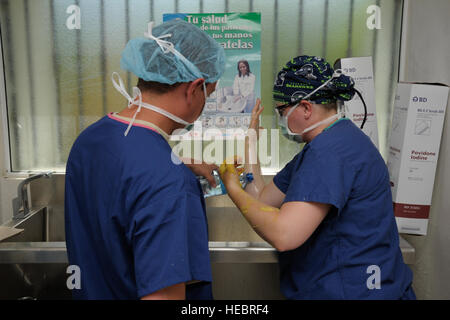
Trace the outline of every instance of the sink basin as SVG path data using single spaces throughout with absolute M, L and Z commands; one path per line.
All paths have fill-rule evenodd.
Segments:
M 4 225 L 25 230 L 21 233 L 0 242 L 0 295 L 0 299 L 71 299 L 71 293 L 67 288 L 65 283 L 68 275 L 66 271 L 67 265 L 67 257 L 64 239 L 64 227 L 62 223 L 62 233 L 57 224 L 59 216 L 55 215 L 46 206 L 32 210 L 26 218 L 19 220 L 12 220 Z
M 68 265 L 64 227 L 64 216 L 62 207 L 50 207 L 44 206 L 33 209 L 25 219 L 8 221 L 6 226 L 24 229 L 23 232 L 0 242 L 0 299 L 12 299 L 32 297 L 39 299 L 71 299 L 71 293 L 66 286 L 67 275 L 66 270 Z M 237 208 L 218 206 L 214 207 L 208 206 L 207 211 L 209 234 L 209 246 L 213 276 L 213 290 L 215 299 L 283 299 L 279 289 L 279 273 L 276 250 L 254 232 Z M 414 249 L 404 240 L 400 238 L 400 244 L 406 264 L 414 262 Z
M 25 297 L 62 299 L 71 298 L 71 293 L 66 287 L 67 274 L 66 270 L 68 265 L 65 241 L 64 214 L 64 196 L 65 174 L 55 174 L 49 179 L 37 179 L 30 184 L 31 212 L 25 219 L 5 223 L 6 226 L 24 229 L 23 232 L 0 243 L 0 299 L 15 299 Z M 283 298 L 279 290 L 279 275 L 275 250 L 253 231 L 228 197 L 228 195 L 206 198 L 209 233 L 209 245 L 212 264 L 214 299 L 279 299 Z
M 63 299 L 71 299 L 71 293 L 66 287 L 68 261 L 65 240 L 63 211 L 47 207 L 34 208 L 26 218 L 21 220 L 12 220 L 3 225 L 25 230 L 23 232 L 0 242 L 0 299 L 12 299 L 32 297 L 38 299 L 54 298 Z M 216 299 L 279 299 L 277 259 L 275 250 L 252 230 L 236 208 L 208 208 L 209 245 L 214 279 L 213 288 Z M 234 281 L 229 278 L 234 272 L 237 279 L 245 276 L 246 282 Z M 273 289 L 261 290 L 260 285 Z M 248 282 L 254 282 L 252 286 L 248 288 Z M 238 285 L 245 286 L 236 290 Z M 265 283 L 260 283 L 263 278 Z
M 6 242 L 50 242 L 65 241 L 64 217 L 63 213 L 44 206 L 32 209 L 28 215 L 23 219 L 15 220 L 11 220 L 5 224 L 7 226 L 25 230 L 23 232 L 13 237 L 7 239 Z
M 46 206 L 32 210 L 25 219 L 9 221 L 6 226 L 24 229 L 21 233 L 0 242 L 0 264 L 13 263 L 68 263 L 65 243 L 64 218 L 62 212 L 55 212 Z M 277 261 L 275 249 L 257 235 L 251 228 L 236 208 L 207 208 L 209 235 L 209 244 L 211 259 L 213 263 L 276 263 Z

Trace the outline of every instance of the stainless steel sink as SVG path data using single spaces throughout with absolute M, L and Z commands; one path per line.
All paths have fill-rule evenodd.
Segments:
M 24 219 L 16 220 L 12 220 L 6 223 L 5 226 L 13 227 L 19 229 L 24 229 L 24 231 L 1 242 L 0 243 L 0 264 L 15 263 L 67 263 L 67 258 L 65 242 L 64 221 L 64 217 L 59 213 L 52 212 L 51 208 L 45 207 L 30 210 L 32 211 Z
M 6 226 L 14 227 L 25 230 L 23 232 L 5 240 L 0 243 L 0 299 L 71 299 L 71 293 L 66 286 L 66 279 L 67 257 L 64 239 L 64 224 L 62 224 L 62 232 L 56 224 L 60 217 L 52 214 L 51 210 L 46 207 L 33 209 L 25 219 L 9 221 Z
M 12 220 L 4 225 L 25 230 L 21 233 L 1 242 L 0 244 L 0 299 L 13 299 L 25 297 L 33 297 L 39 299 L 54 298 L 63 299 L 71 297 L 71 293 L 66 287 L 67 274 L 66 269 L 68 265 L 64 228 L 64 216 L 62 210 L 54 210 L 48 207 L 33 208 L 26 218 L 19 220 Z M 208 208 L 207 212 L 209 227 L 209 246 L 214 278 L 213 287 L 216 299 L 265 299 L 282 298 L 278 288 L 278 274 L 276 252 L 269 244 L 264 241 L 252 230 L 236 208 L 228 207 L 226 208 Z M 262 292 L 256 283 L 262 284 L 266 288 L 273 288 Z M 236 284 L 243 286 L 236 292 Z M 245 276 L 246 281 L 235 281 Z M 253 282 L 253 287 L 246 286 Z M 236 273 L 231 280 L 229 276 Z
M 39 299 L 71 299 L 71 293 L 66 286 L 67 275 L 66 270 L 68 265 L 64 229 L 64 214 L 61 206 L 57 207 L 43 206 L 33 209 L 25 219 L 8 221 L 5 225 L 22 229 L 23 232 L 0 243 L 0 299 L 15 299 L 25 297 L 31 297 Z M 207 210 L 209 233 L 209 246 L 213 272 L 213 291 L 216 299 L 284 299 L 279 290 L 279 272 L 276 251 L 253 231 L 236 207 L 230 206 L 230 200 L 225 196 L 221 196 L 207 202 Z M 412 263 L 414 258 L 414 249 L 405 241 L 401 238 L 401 247 L 406 263 Z
M 67 263 L 64 227 L 64 217 L 61 212 L 56 213 L 46 206 L 32 210 L 24 220 L 12 220 L 4 225 L 25 230 L 23 232 L 0 243 L 0 264 L 11 263 Z M 209 242 L 211 261 L 215 263 L 273 263 L 277 262 L 276 252 L 270 245 L 259 237 L 251 228 L 236 208 L 208 208 L 207 212 L 209 228 Z

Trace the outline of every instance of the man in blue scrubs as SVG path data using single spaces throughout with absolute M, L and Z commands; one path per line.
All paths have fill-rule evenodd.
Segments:
M 258 164 L 245 164 L 245 170 L 255 176 L 254 182 L 248 185 L 245 191 L 240 188 L 234 164 L 226 163 L 220 167 L 221 176 L 231 198 L 257 233 L 275 247 L 279 252 L 281 290 L 288 299 L 416 299 L 412 287 L 412 272 L 404 263 L 399 246 L 399 237 L 393 211 L 388 170 L 381 155 L 368 137 L 345 116 L 335 102 L 350 100 L 354 94 L 354 80 L 336 71 L 320 57 L 301 56 L 293 59 L 280 71 L 274 85 L 274 99 L 277 104 L 276 109 L 280 116 L 281 129 L 289 139 L 299 142 L 306 142 L 304 148 L 276 175 L 271 183 L 263 185 Z M 258 128 L 258 117 L 262 110 L 258 102 L 253 111 L 250 128 Z
M 79 266 L 81 273 L 81 288 L 72 290 L 76 299 L 211 299 L 211 270 L 208 245 L 208 234 L 203 193 L 194 173 L 173 154 L 168 142 L 169 135 L 195 121 L 202 112 L 207 96 L 215 90 L 216 83 L 224 71 L 224 51 L 218 43 L 198 28 L 182 20 L 173 20 L 154 28 L 152 23 L 144 37 L 131 40 L 122 54 L 121 67 L 139 77 L 138 88 L 134 88 L 134 97 L 130 97 L 117 73 L 113 75 L 113 83 L 116 89 L 128 99 L 128 107 L 120 112 L 109 114 L 83 131 L 73 145 L 67 164 L 65 194 L 65 210 L 66 238 L 69 264 Z M 204 165 L 196 169 L 191 167 L 197 173 L 211 172 L 212 166 Z

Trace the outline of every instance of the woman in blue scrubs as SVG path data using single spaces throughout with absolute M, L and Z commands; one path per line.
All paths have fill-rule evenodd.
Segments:
M 416 299 L 412 287 L 412 272 L 404 263 L 399 246 L 399 237 L 393 211 L 388 170 L 381 155 L 368 137 L 348 119 L 344 117 L 336 102 L 349 100 L 354 96 L 353 80 L 337 71 L 321 58 L 309 56 L 301 56 L 290 60 L 279 73 L 274 85 L 274 96 L 281 129 L 287 138 L 299 142 L 306 142 L 302 150 L 276 175 L 271 183 L 264 185 L 257 162 L 245 164 L 245 171 L 253 173 L 256 179 L 243 190 L 240 186 L 234 163 L 224 163 L 220 169 L 221 176 L 231 198 L 257 233 L 279 251 L 281 291 L 289 299 Z M 257 129 L 259 125 L 259 116 L 262 111 L 258 102 L 253 111 L 250 128 Z M 255 147 L 248 139 L 246 147 L 250 150 Z
M 202 190 L 194 174 L 173 154 L 168 142 L 169 135 L 195 121 L 201 113 L 208 95 L 212 93 L 224 69 L 224 51 L 218 43 L 198 28 L 182 20 L 173 20 L 154 28 L 151 23 L 145 37 L 131 40 L 122 54 L 121 67 L 139 77 L 138 88 L 134 88 L 134 97 L 129 96 L 120 77 L 113 75 L 113 86 L 128 99 L 128 107 L 120 112 L 107 115 L 83 131 L 74 143 L 67 163 L 65 193 L 65 218 L 67 251 L 70 264 L 79 266 L 81 273 L 81 287 L 72 290 L 75 299 L 211 299 L 211 269 L 209 257 L 207 224 Z M 205 165 L 193 170 L 198 174 L 211 171 L 211 166 Z

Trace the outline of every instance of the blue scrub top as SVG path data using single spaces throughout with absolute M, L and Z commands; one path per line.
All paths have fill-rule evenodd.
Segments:
M 159 133 L 146 127 L 134 126 L 125 138 L 124 133 L 128 125 L 108 117 L 104 117 L 83 131 L 74 143 L 67 163 L 65 193 L 65 217 L 66 239 L 69 263 L 81 267 L 81 290 L 73 289 L 73 297 L 80 299 L 137 299 L 171 285 L 195 280 L 202 281 L 186 287 L 186 299 L 211 299 L 211 269 L 209 256 L 207 224 L 204 199 L 200 185 L 193 173 L 183 164 L 176 165 L 172 160 L 172 152 L 168 143 Z
M 281 290 L 288 299 L 395 299 L 415 297 L 411 287 L 412 272 L 404 263 L 399 244 L 399 237 L 394 216 L 388 170 L 383 159 L 377 149 L 366 135 L 349 120 L 342 120 L 323 131 L 304 147 L 274 178 L 274 183 L 286 196 L 284 202 L 301 201 L 331 204 L 332 208 L 323 221 L 306 242 L 295 250 L 279 253 Z M 379 290 L 376 286 L 378 275 L 380 280 Z

